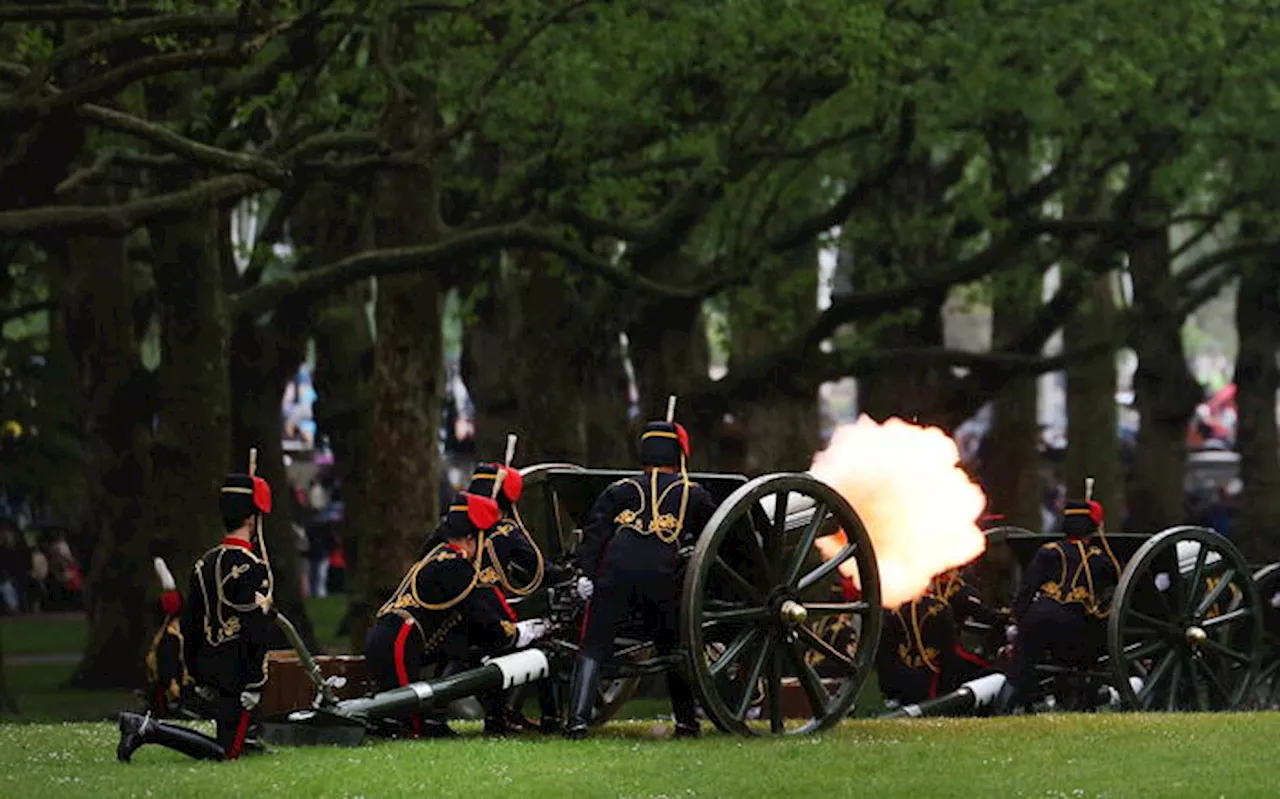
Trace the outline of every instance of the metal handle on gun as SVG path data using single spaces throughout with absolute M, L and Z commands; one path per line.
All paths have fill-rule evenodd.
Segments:
M 318 691 L 317 704 L 329 705 L 338 703 L 339 699 L 333 689 L 333 685 L 326 680 L 318 664 L 306 646 L 297 630 L 290 621 L 272 607 L 267 613 L 282 631 L 297 654 L 306 672 Z

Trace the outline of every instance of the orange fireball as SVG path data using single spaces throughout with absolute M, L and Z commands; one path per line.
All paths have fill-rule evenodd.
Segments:
M 933 576 L 976 559 L 985 550 L 986 540 L 977 523 L 988 502 L 983 492 L 960 467 L 959 451 L 954 441 L 939 428 L 914 425 L 895 418 L 880 424 L 864 415 L 853 424 L 839 426 L 827 448 L 815 456 L 810 473 L 839 492 L 860 516 L 873 542 L 880 574 L 883 605 L 890 610 L 922 596 Z M 815 544 L 824 558 L 831 559 L 845 544 L 842 533 L 818 540 Z M 841 565 L 841 572 L 857 581 L 856 566 L 851 559 Z

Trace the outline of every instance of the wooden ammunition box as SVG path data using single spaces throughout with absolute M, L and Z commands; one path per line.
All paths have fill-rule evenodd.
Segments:
M 269 652 L 267 663 L 267 680 L 263 693 L 262 706 L 264 715 L 269 716 L 311 706 L 316 693 L 314 685 L 296 654 L 291 649 Z M 334 656 L 316 656 L 315 659 L 325 677 L 340 676 L 346 678 L 346 684 L 335 691 L 341 699 L 353 698 L 364 695 L 368 687 L 368 672 L 363 656 L 338 655 Z

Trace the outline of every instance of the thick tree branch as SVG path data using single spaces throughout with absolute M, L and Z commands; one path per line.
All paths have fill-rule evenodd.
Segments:
M 242 62 L 247 57 L 240 48 L 215 48 L 215 49 L 170 53 L 137 60 L 79 83 L 56 94 L 30 98 L 13 97 L 0 99 L 0 114 L 11 115 L 39 110 L 46 111 L 92 101 L 101 96 L 112 94 L 136 82 L 161 75 L 216 66 L 234 65 Z
M 247 175 L 232 175 L 213 178 L 184 190 L 121 204 L 97 206 L 50 206 L 0 212 L 0 235 L 29 238 L 38 234 L 125 234 L 145 223 L 183 216 L 249 195 L 267 188 L 267 184 L 258 178 Z
M 714 286 L 675 287 L 637 275 L 564 239 L 521 223 L 458 232 L 436 244 L 365 251 L 329 265 L 293 274 L 281 279 L 259 284 L 235 295 L 234 303 L 237 313 L 255 314 L 265 312 L 286 298 L 315 297 L 371 277 L 382 277 L 419 270 L 446 268 L 464 258 L 508 248 L 529 248 L 560 255 L 572 265 L 622 287 L 658 296 L 676 298 L 700 298 L 715 290 Z
M 233 152 L 204 144 L 182 136 L 162 126 L 122 112 L 96 105 L 89 104 L 79 107 L 75 113 L 82 118 L 108 129 L 134 136 L 185 158 L 192 163 L 229 172 L 241 172 L 251 174 L 274 186 L 285 186 L 291 181 L 288 172 L 270 160 L 251 155 Z
M 152 7 L 138 5 L 77 3 L 37 4 L 7 4 L 0 4 L 0 23 L 21 22 L 53 22 L 58 21 L 128 19 L 157 16 L 164 13 Z
M 64 64 L 106 47 L 133 41 L 149 36 L 180 33 L 207 33 L 234 30 L 238 24 L 237 15 L 208 12 L 188 14 L 167 14 L 160 16 L 153 16 L 99 28 L 93 32 L 73 39 L 53 52 L 46 65 L 40 65 L 36 70 L 47 76 L 54 73 Z

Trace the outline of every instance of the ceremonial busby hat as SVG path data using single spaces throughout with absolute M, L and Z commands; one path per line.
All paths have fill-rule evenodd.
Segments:
M 656 421 L 646 424 L 641 434 L 639 447 L 641 463 L 645 466 L 680 466 L 682 458 L 687 458 L 690 453 L 689 437 L 683 426 L 672 422 Z
M 256 513 L 263 514 L 270 513 L 272 505 L 272 496 L 269 484 L 262 478 L 245 474 L 233 473 L 226 476 L 221 487 L 220 498 L 220 508 L 223 519 L 244 519 Z
M 474 535 L 478 532 L 490 529 L 501 519 L 501 512 L 495 499 L 466 492 L 460 492 L 455 495 L 449 506 L 445 515 L 445 523 L 454 536 Z
M 674 421 L 675 395 L 669 398 L 666 421 L 652 421 L 646 424 L 640 436 L 639 449 L 640 459 L 643 466 L 661 467 L 666 466 L 684 466 L 684 462 L 692 453 L 688 434 L 684 427 Z
M 1068 537 L 1083 538 L 1097 533 L 1102 521 L 1102 508 L 1098 502 L 1090 501 L 1069 501 L 1064 505 L 1062 525 L 1063 531 Z
M 467 493 L 499 500 L 509 504 L 518 502 L 522 494 L 523 484 L 522 475 L 515 469 L 505 465 L 491 462 L 478 463 L 473 472 Z M 497 486 L 499 474 L 502 474 L 501 487 Z

